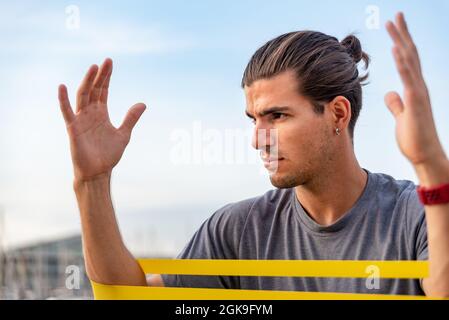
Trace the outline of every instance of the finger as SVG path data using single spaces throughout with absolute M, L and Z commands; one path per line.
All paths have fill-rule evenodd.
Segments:
M 393 47 L 392 52 L 395 60 L 396 66 L 404 86 L 408 87 L 412 87 L 414 83 L 414 77 L 410 68 L 410 66 L 398 48 L 399 47 Z
M 408 29 L 407 23 L 406 23 L 404 15 L 402 12 L 401 12 L 396 15 L 396 22 L 397 28 L 402 38 L 409 46 L 412 46 L 413 45 L 413 41 L 410 33 Z
M 396 23 L 398 30 L 401 35 L 402 39 L 407 43 L 406 54 L 413 63 L 414 65 L 413 71 L 416 71 L 418 75 L 421 75 L 421 67 L 418 52 L 414 42 L 410 33 L 403 13 L 401 12 L 396 15 Z
M 98 72 L 94 81 L 92 90 L 90 96 L 89 101 L 91 102 L 95 102 L 99 101 L 103 85 L 112 67 L 112 60 L 108 58 L 104 62 L 101 66 L 99 72 Z
M 58 97 L 60 105 L 60 108 L 64 118 L 66 125 L 70 124 L 74 119 L 75 117 L 71 106 L 68 97 L 67 89 L 65 85 L 60 85 L 58 89 Z
M 123 131 L 124 132 L 128 135 L 130 135 L 132 130 L 141 116 L 145 110 L 146 108 L 145 104 L 141 103 L 137 103 L 132 107 L 129 110 L 122 124 L 118 129 L 119 131 Z
M 102 88 L 99 101 L 104 104 L 108 104 L 107 103 L 109 88 L 110 81 L 113 69 L 113 66 L 111 62 L 111 66 L 108 75 L 107 75 L 102 87 Z
M 385 96 L 384 101 L 387 106 L 395 118 L 400 114 L 402 113 L 404 109 L 404 105 L 401 98 L 397 92 L 388 92 Z
M 78 112 L 85 107 L 86 107 L 89 101 L 89 97 L 91 90 L 93 82 L 98 71 L 98 66 L 96 65 L 92 65 L 89 69 L 84 78 L 81 85 L 80 86 L 77 93 L 77 109 L 76 111 Z
M 386 28 L 395 45 L 403 49 L 405 48 L 405 44 L 404 40 L 398 30 L 396 26 L 390 21 L 389 20 L 386 24 Z

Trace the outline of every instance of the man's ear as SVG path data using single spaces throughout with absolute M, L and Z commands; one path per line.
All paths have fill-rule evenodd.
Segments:
M 336 96 L 333 100 L 329 102 L 327 108 L 331 113 L 332 120 L 336 128 L 343 130 L 347 128 L 349 124 L 351 117 L 351 106 L 350 102 L 346 97 L 342 96 Z

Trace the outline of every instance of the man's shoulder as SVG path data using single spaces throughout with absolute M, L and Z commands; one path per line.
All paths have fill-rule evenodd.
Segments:
M 408 196 L 415 191 L 416 187 L 415 183 L 413 181 L 405 179 L 397 179 L 390 175 L 385 173 L 370 173 L 374 178 L 377 182 L 377 193 L 384 193 L 399 197 Z
M 412 218 L 418 218 L 422 216 L 424 212 L 424 207 L 419 200 L 416 190 L 416 185 L 413 181 L 405 179 L 397 179 L 385 173 L 374 173 L 372 174 L 377 180 L 377 198 L 381 201 L 387 201 L 390 199 L 395 202 L 395 205 L 404 210 L 408 216 L 412 216 Z

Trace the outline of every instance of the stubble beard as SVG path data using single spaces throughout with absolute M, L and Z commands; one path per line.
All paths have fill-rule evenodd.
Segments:
M 295 166 L 293 170 L 284 174 L 277 172 L 270 174 L 270 180 L 273 186 L 280 189 L 289 188 L 293 188 L 299 186 L 316 185 L 323 176 L 327 174 L 332 167 L 332 164 L 334 160 L 334 152 L 330 137 L 324 136 L 320 144 L 320 145 L 313 158 L 306 160 L 304 164 Z
M 270 181 L 274 187 L 282 189 L 287 188 L 292 188 L 301 185 L 307 184 L 310 179 L 310 171 L 306 169 L 301 169 L 303 170 L 298 170 L 293 173 L 289 173 L 284 175 L 280 175 L 279 173 L 275 173 L 270 175 Z

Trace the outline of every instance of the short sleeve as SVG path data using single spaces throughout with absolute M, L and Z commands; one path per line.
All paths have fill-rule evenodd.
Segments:
M 251 199 L 227 205 L 217 211 L 210 217 L 204 221 L 184 248 L 177 256 L 176 259 L 238 259 L 239 255 L 238 251 L 240 240 L 249 211 L 252 203 Z M 238 277 L 230 276 L 207 276 L 185 275 L 173 275 L 161 274 L 165 287 L 182 287 L 205 288 L 239 288 L 239 281 Z
M 413 250 L 412 255 L 416 260 L 427 260 L 428 258 L 427 223 L 426 225 L 425 209 L 423 205 L 419 200 L 416 190 L 416 186 L 413 186 L 413 188 L 410 188 L 407 204 L 406 213 L 407 211 L 407 228 L 409 232 L 410 240 L 410 248 Z
M 419 200 L 416 190 L 416 186 L 412 187 L 409 194 L 406 208 L 407 218 L 407 228 L 409 232 L 409 237 L 410 243 L 409 247 L 413 250 L 412 255 L 416 260 L 428 260 L 429 257 L 428 252 L 427 227 L 425 215 L 425 209 L 423 205 Z M 422 290 L 424 291 L 423 284 L 423 279 L 419 279 L 419 283 Z

